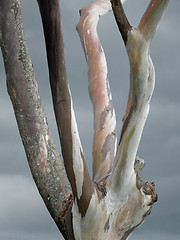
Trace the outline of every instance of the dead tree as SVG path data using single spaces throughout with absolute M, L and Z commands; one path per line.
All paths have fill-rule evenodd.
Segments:
M 59 0 L 37 0 L 42 18 L 46 47 L 49 71 L 49 76 L 55 115 L 61 143 L 63 162 L 52 138 L 38 92 L 37 86 L 23 31 L 21 13 L 20 0 L 1 0 L 0 5 L 0 41 L 7 78 L 7 88 L 14 108 L 19 130 L 33 177 L 39 191 L 51 215 L 65 239 L 87 240 L 94 239 L 118 239 L 125 240 L 135 228 L 141 224 L 146 216 L 150 213 L 153 204 L 157 199 L 153 183 L 145 182 L 140 178 L 140 172 L 144 166 L 144 161 L 136 156 L 138 147 L 143 129 L 149 110 L 149 104 L 153 92 L 155 77 L 153 64 L 149 54 L 149 47 L 158 25 L 170 0 L 151 0 L 137 28 L 131 26 L 122 7 L 123 0 L 97 0 L 80 10 L 80 20 L 77 27 L 88 65 L 89 93 L 93 104 L 94 114 L 93 170 L 93 179 L 89 175 L 78 132 L 69 85 L 65 61 L 62 29 L 59 5 Z M 116 145 L 116 121 L 109 84 L 107 77 L 107 68 L 105 56 L 96 30 L 99 18 L 111 10 L 112 8 L 123 40 L 128 54 L 130 66 L 130 87 L 128 101 L 119 142 Z

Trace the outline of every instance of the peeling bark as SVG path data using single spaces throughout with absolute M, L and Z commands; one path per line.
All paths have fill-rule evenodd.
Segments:
M 89 89 L 89 93 L 93 104 L 94 114 L 94 130 L 93 153 L 93 179 L 96 183 L 108 174 L 111 170 L 114 158 L 116 146 L 116 122 L 115 113 L 112 102 L 112 98 L 111 94 L 108 80 L 107 75 L 107 65 L 104 52 L 99 40 L 97 32 L 97 26 L 100 16 L 102 16 L 112 9 L 109 1 L 105 0 L 98 0 L 80 10 L 81 17 L 79 22 L 76 28 L 79 34 L 84 51 L 88 66 Z
M 143 129 L 149 110 L 149 104 L 153 92 L 155 77 L 153 64 L 149 54 L 149 45 L 170 0 L 152 0 L 136 29 L 132 28 L 126 16 L 122 6 L 123 1 L 115 0 L 98 0 L 80 10 L 81 17 L 77 27 L 79 33 L 89 69 L 89 91 L 94 109 L 94 134 L 93 157 L 93 182 L 90 178 L 84 157 L 79 136 L 72 102 L 65 62 L 64 44 L 62 34 L 61 20 L 58 0 L 37 0 L 42 18 L 45 38 L 51 88 L 55 114 L 62 148 L 64 164 L 60 157 L 51 135 L 40 99 L 36 82 L 23 31 L 19 0 L 5 0 L 0 2 L 0 44 L 3 55 L 7 78 L 7 88 L 14 108 L 19 130 L 32 174 L 41 195 L 51 215 L 65 239 L 94 240 L 127 239 L 132 231 L 143 222 L 144 218 L 150 213 L 153 203 L 157 201 L 157 196 L 153 182 L 145 182 L 140 178 L 140 174 L 145 164 L 143 160 L 136 156 L 137 151 Z M 116 143 L 115 131 L 116 123 L 109 83 L 107 79 L 107 66 L 104 52 L 100 43 L 96 29 L 99 18 L 111 10 L 111 2 L 119 29 L 125 44 L 130 64 L 130 87 L 129 96 L 118 147 L 115 153 Z
M 67 73 L 65 61 L 64 45 L 60 12 L 58 0 L 37 0 L 39 7 L 43 24 L 46 46 L 47 55 L 49 71 L 49 75 L 52 95 L 55 115 L 60 138 L 61 145 L 65 168 L 72 188 L 74 198 L 77 205 L 78 211 L 84 216 L 86 213 L 91 198 L 94 190 L 92 181 L 91 181 L 86 164 L 84 157 L 82 148 L 80 140 L 72 102 Z
M 83 219 L 79 214 L 75 216 L 78 220 L 74 221 L 75 239 L 127 239 L 130 233 L 143 222 L 144 218 L 150 213 L 153 203 L 157 201 L 157 195 L 155 191 L 154 183 L 144 182 L 139 175 L 144 165 L 142 160 L 135 158 L 143 129 L 149 110 L 149 104 L 153 92 L 155 76 L 154 69 L 149 53 L 149 45 L 159 21 L 167 6 L 167 0 L 165 4 L 156 4 L 155 11 L 153 0 L 141 21 L 149 21 L 149 31 L 145 32 L 150 36 L 144 35 L 145 26 L 140 22 L 138 29 L 133 29 L 129 23 L 122 6 L 121 2 L 116 0 L 111 0 L 112 5 L 119 29 L 125 44 L 130 64 L 130 88 L 128 102 L 126 112 L 123 121 L 123 125 L 118 148 L 114 163 L 112 167 L 112 173 L 104 177 L 96 183 L 98 191 L 92 198 L 87 212 Z M 96 28 L 99 17 L 103 15 L 110 10 L 109 4 L 109 0 L 98 0 L 80 10 L 81 18 L 77 26 L 78 33 L 79 33 L 85 54 L 89 69 L 89 90 L 94 109 L 94 116 L 95 135 L 100 133 L 99 129 L 103 129 L 102 127 L 98 129 L 98 123 L 101 127 L 101 118 L 95 118 L 98 110 L 103 118 L 108 117 L 101 108 L 101 89 L 103 85 L 101 78 L 104 73 L 104 82 L 107 77 L 107 73 L 105 57 L 97 35 Z M 107 141 L 108 135 L 105 135 L 102 142 L 107 143 L 104 145 L 109 146 Z M 150 16 L 152 12 L 157 13 L 159 17 L 155 16 L 155 20 Z M 103 98 L 105 110 L 107 100 Z M 102 169 L 102 161 L 97 168 Z M 107 131 L 110 131 L 111 126 L 107 125 Z M 95 180 L 97 171 L 95 167 L 94 172 Z M 99 225 L 92 224 L 98 220 Z M 91 221 L 91 230 L 85 226 L 89 226 Z M 103 96 L 104 98 L 108 96 L 107 92 Z M 99 143 L 96 138 L 94 138 L 94 142 Z M 96 163 L 96 157 L 92 160 Z M 96 205 L 99 198 L 100 202 Z M 103 55 L 103 60 L 100 59 Z

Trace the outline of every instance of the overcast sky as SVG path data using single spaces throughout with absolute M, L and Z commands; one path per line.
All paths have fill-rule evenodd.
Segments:
M 155 181 L 159 200 L 154 206 L 151 215 L 147 217 L 143 225 L 131 235 L 130 240 L 175 240 L 180 239 L 180 146 L 180 34 L 179 26 L 180 20 L 180 0 L 172 0 L 162 21 L 151 45 L 151 54 L 156 70 L 156 84 L 154 93 L 151 103 L 150 113 L 144 130 L 138 153 L 147 162 L 142 174 L 144 180 Z M 62 239 L 60 234 L 44 205 L 32 179 L 18 131 L 11 104 L 7 93 L 2 57 L 0 57 L 0 181 L 0 240 L 44 240 L 49 239 L 53 240 Z M 89 99 L 87 87 L 87 67 L 77 32 L 75 27 L 79 19 L 78 10 L 91 1 L 85 0 L 61 0 L 61 10 L 63 18 L 63 24 L 70 83 L 81 138 L 88 165 L 91 170 L 91 152 L 93 128 L 93 122 L 92 107 Z M 117 117 L 118 131 L 120 133 L 121 121 L 126 105 L 129 83 L 129 67 L 125 49 L 113 17 L 112 12 L 100 19 L 98 28 L 101 40 L 106 54 L 108 65 L 108 73 Z M 36 1 L 22 0 L 24 26 L 30 52 L 43 103 L 51 130 L 58 145 L 59 143 L 53 113 L 49 85 L 44 43 L 40 18 Z M 131 25 L 136 26 L 150 0 L 128 0 L 124 6 Z

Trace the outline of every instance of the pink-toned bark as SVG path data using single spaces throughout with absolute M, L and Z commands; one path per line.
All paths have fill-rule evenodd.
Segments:
M 116 18 L 118 21 L 118 25 L 125 44 L 130 64 L 130 90 L 126 112 L 123 120 L 123 124 L 119 144 L 111 174 L 104 179 L 103 183 L 99 181 L 98 188 L 102 193 L 99 199 L 95 192 L 90 202 L 88 210 L 83 219 L 73 207 L 75 239 L 116 239 L 125 240 L 134 229 L 142 223 L 145 217 L 150 213 L 153 203 L 158 200 L 155 192 L 154 183 L 143 182 L 139 175 L 141 170 L 144 165 L 144 161 L 136 157 L 137 151 L 144 126 L 149 110 L 149 105 L 153 91 L 155 78 L 153 65 L 149 53 L 149 44 L 152 38 L 152 34 L 146 37 L 141 32 L 139 28 L 133 29 L 130 25 L 125 15 L 120 1 L 115 0 L 111 0 L 112 4 L 116 9 Z M 95 120 L 95 136 L 99 131 L 98 127 L 101 123 L 101 117 L 96 117 L 102 114 L 103 108 L 102 97 L 107 97 L 107 93 L 101 96 L 103 90 L 105 86 L 102 81 L 107 74 L 107 68 L 105 62 L 105 58 L 97 35 L 96 28 L 99 17 L 107 11 L 107 7 L 108 1 L 96 1 L 81 10 L 81 20 L 77 27 L 85 53 L 89 68 L 89 89 L 94 108 Z M 157 26 L 167 4 L 156 6 L 158 13 L 158 19 L 156 16 L 156 25 L 152 21 L 152 29 L 148 30 L 153 32 Z M 104 98 L 105 105 L 108 99 Z M 152 11 L 147 10 L 147 15 Z M 87 226 L 91 225 L 91 231 Z M 103 55 L 103 61 L 100 60 Z M 151 23 L 148 27 L 151 28 Z M 97 142 L 95 137 L 94 142 Z
M 108 79 L 107 72 L 107 65 L 105 55 L 98 36 L 97 31 L 97 26 L 99 19 L 99 17 L 107 13 L 111 9 L 111 5 L 109 1 L 105 0 L 98 0 L 87 6 L 80 11 L 81 16 L 80 21 L 77 26 L 77 30 L 81 39 L 81 41 L 85 54 L 88 65 L 89 91 L 90 96 L 93 104 L 94 114 L 94 131 L 93 154 L 93 178 L 96 182 L 100 180 L 109 172 L 110 172 L 114 157 L 115 152 L 116 134 L 116 121 Z

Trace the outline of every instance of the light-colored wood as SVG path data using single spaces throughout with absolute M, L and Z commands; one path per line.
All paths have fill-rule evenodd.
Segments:
M 116 123 L 115 112 L 113 107 L 112 100 L 107 73 L 107 65 L 105 56 L 104 51 L 99 40 L 97 32 L 97 26 L 100 16 L 102 16 L 111 10 L 111 6 L 110 1 L 104 0 L 98 0 L 87 6 L 81 10 L 81 17 L 79 22 L 76 28 L 79 34 L 86 58 L 88 65 L 89 91 L 90 96 L 93 104 L 94 114 L 94 130 L 93 153 L 93 180 L 97 182 L 101 179 L 106 176 L 107 173 L 111 171 L 112 166 L 114 158 L 116 146 Z
M 75 203 L 73 207 L 73 222 L 75 239 L 81 239 L 85 240 L 96 239 L 115 240 L 113 239 L 125 240 L 133 230 L 143 222 L 145 216 L 149 214 L 153 204 L 157 199 L 153 183 L 144 182 L 139 176 L 141 170 L 145 163 L 138 158 L 135 162 L 138 147 L 146 120 L 149 112 L 149 105 L 153 92 L 155 80 L 155 74 L 153 64 L 149 54 L 149 45 L 159 22 L 169 1 L 162 0 L 160 4 L 155 4 L 152 0 L 147 10 L 138 27 L 127 31 L 127 40 L 125 43 L 130 65 L 130 88 L 128 102 L 126 112 L 124 117 L 120 140 L 112 170 L 113 171 L 97 184 L 97 193 L 94 192 L 85 216 L 82 218 L 78 211 Z M 99 17 L 109 11 L 110 7 L 107 0 L 97 0 L 81 10 L 81 18 L 77 28 L 82 43 L 89 68 L 89 91 L 93 103 L 95 116 L 95 136 L 100 133 L 99 129 L 101 117 L 100 116 L 112 97 L 108 98 L 105 82 L 107 75 L 107 69 L 105 56 L 99 41 L 96 29 Z M 107 134 L 100 138 L 95 138 L 94 142 L 100 146 L 97 146 L 99 152 L 103 151 L 101 142 L 105 141 Z M 115 118 L 110 118 L 107 114 L 107 131 L 112 132 L 112 122 L 115 123 Z M 98 168 L 103 169 L 100 164 L 102 157 L 94 169 L 95 177 L 98 172 Z M 114 110 L 110 117 L 114 116 Z M 117 2 L 110 0 L 115 4 Z M 96 155 L 93 160 L 96 161 Z M 145 28 L 147 23 L 148 29 Z

